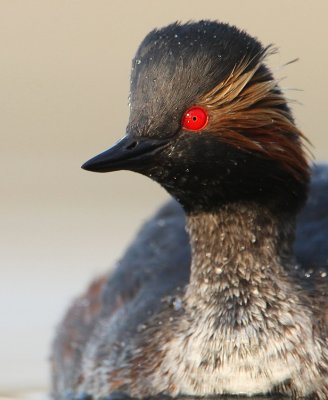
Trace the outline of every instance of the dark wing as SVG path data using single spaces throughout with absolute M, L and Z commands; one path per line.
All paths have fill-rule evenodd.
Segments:
M 190 252 L 187 235 L 185 231 L 185 219 L 183 211 L 176 202 L 171 201 L 160 209 L 154 217 L 143 226 L 121 260 L 113 271 L 93 282 L 86 292 L 72 304 L 58 328 L 53 346 L 52 357 L 52 389 L 53 397 L 57 399 L 62 398 L 62 393 L 74 392 L 83 379 L 82 370 L 82 359 L 85 354 L 88 342 L 94 342 L 96 347 L 101 349 L 101 354 L 97 358 L 110 357 L 113 361 L 125 352 L 116 348 L 113 343 L 130 342 L 141 325 L 154 313 L 161 307 L 163 297 L 175 293 L 177 287 L 184 287 L 189 278 Z M 105 331 L 98 329 L 105 325 Z
M 175 292 L 176 287 L 183 288 L 188 281 L 190 270 L 190 248 L 187 234 L 185 230 L 185 217 L 182 209 L 179 204 L 172 200 L 166 204 L 143 226 L 119 263 L 107 284 L 104 294 L 103 301 L 105 314 L 111 314 L 119 296 L 125 303 L 124 298 L 129 299 L 131 312 L 129 319 L 130 327 L 135 326 L 157 310 L 161 303 L 162 298 Z
M 295 245 L 295 251 L 297 259 L 300 264 L 304 269 L 312 271 L 319 270 L 328 270 L 328 163 L 314 166 L 311 183 L 309 197 L 305 208 L 303 209 L 298 218 Z

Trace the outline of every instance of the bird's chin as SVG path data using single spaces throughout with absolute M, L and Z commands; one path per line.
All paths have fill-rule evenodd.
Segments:
M 209 208 L 210 204 L 215 205 L 219 203 L 221 197 L 218 193 L 214 193 L 211 187 L 211 183 L 206 184 L 205 178 L 201 183 L 195 176 L 189 174 L 184 171 L 178 171 L 166 164 L 166 167 L 152 166 L 147 169 L 141 169 L 134 171 L 144 175 L 151 179 L 162 187 L 176 200 L 181 204 L 185 211 L 203 210 Z

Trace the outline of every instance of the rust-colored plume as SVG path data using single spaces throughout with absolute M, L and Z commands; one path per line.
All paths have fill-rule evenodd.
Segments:
M 220 139 L 226 143 L 233 145 L 245 151 L 256 152 L 276 161 L 292 174 L 299 180 L 304 181 L 308 179 L 310 170 L 304 144 L 306 139 L 293 122 L 288 112 L 284 107 L 286 100 L 278 88 L 277 81 L 273 79 L 265 68 L 260 68 L 263 64 L 264 59 L 276 51 L 269 47 L 259 55 L 257 60 L 251 59 L 245 59 L 238 65 L 234 69 L 227 78 L 216 86 L 199 100 L 198 104 L 208 110 L 209 116 L 208 130 L 218 135 Z

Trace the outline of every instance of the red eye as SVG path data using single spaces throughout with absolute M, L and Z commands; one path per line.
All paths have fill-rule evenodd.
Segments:
M 207 125 L 208 121 L 208 116 L 207 111 L 203 108 L 196 106 L 194 106 L 187 110 L 184 114 L 182 118 L 182 127 L 185 129 L 193 131 L 198 131 L 202 129 Z

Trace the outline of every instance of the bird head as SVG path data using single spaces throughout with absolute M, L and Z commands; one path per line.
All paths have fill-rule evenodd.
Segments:
M 304 148 L 304 137 L 295 125 L 285 98 L 265 63 L 265 58 L 273 52 L 272 47 L 264 48 L 259 41 L 233 26 L 212 21 L 202 21 L 183 24 L 175 23 L 161 29 L 150 32 L 141 43 L 132 64 L 130 100 L 130 116 L 125 136 L 111 148 L 86 162 L 82 167 L 87 170 L 98 172 L 106 172 L 118 170 L 131 170 L 145 175 L 157 181 L 181 203 L 187 212 L 215 209 L 225 203 L 243 200 L 261 202 L 280 209 L 298 210 L 305 201 L 309 176 L 309 166 Z

